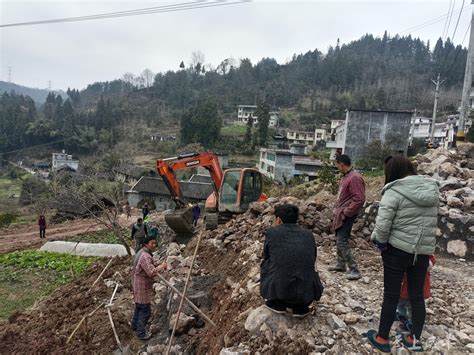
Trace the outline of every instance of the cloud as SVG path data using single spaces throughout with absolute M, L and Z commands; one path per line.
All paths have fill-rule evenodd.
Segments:
M 92 82 L 117 79 L 125 72 L 139 73 L 147 67 L 156 72 L 176 69 L 182 60 L 187 63 L 193 51 L 200 50 L 206 55 L 206 61 L 216 66 L 224 59 L 232 55 L 236 58 L 249 57 L 254 64 L 263 57 L 274 57 L 280 64 L 296 53 L 303 53 L 317 48 L 324 52 L 339 39 L 343 44 L 356 39 L 367 33 L 381 36 L 385 30 L 393 34 L 447 13 L 447 3 L 440 1 L 411 1 L 401 2 L 379 1 L 308 1 L 304 2 L 268 1 L 256 1 L 245 4 L 130 17 L 68 23 L 6 28 L 0 29 L 1 56 L 0 60 L 2 80 L 7 80 L 8 66 L 12 67 L 13 82 L 34 87 L 45 87 L 50 79 L 54 88 L 83 87 Z M 1 24 L 7 23 L 85 15 L 155 6 L 156 2 L 76 1 L 35 1 L 31 2 L 1 1 Z M 444 20 L 413 34 L 433 43 L 441 36 Z M 470 19 L 470 10 L 466 10 L 461 20 L 455 42 L 461 41 Z M 455 15 L 450 33 L 454 30 Z

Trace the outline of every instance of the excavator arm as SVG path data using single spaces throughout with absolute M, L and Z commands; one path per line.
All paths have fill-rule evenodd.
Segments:
M 166 159 L 158 160 L 156 167 L 158 174 L 161 176 L 177 205 L 176 210 L 165 218 L 167 223 L 176 233 L 189 234 L 193 232 L 192 224 L 190 225 L 188 219 L 190 218 L 191 212 L 189 208 L 186 208 L 186 204 L 183 200 L 183 194 L 178 180 L 176 176 L 176 171 L 198 167 L 202 167 L 208 170 L 212 179 L 216 196 L 218 196 L 219 189 L 221 185 L 223 177 L 223 173 L 218 161 L 217 155 L 212 152 L 207 152 L 203 153 L 194 153 Z
M 179 182 L 176 177 L 176 171 L 198 167 L 202 167 L 208 170 L 214 185 L 215 191 L 217 192 L 222 182 L 223 174 L 222 170 L 219 164 L 217 155 L 212 152 L 206 152 L 201 154 L 197 153 L 189 154 L 157 161 L 157 171 L 163 179 L 173 198 L 182 200 L 183 196 Z

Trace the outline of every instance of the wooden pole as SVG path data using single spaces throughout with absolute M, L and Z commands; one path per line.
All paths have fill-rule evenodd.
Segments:
M 66 343 L 67 345 L 81 325 L 86 319 L 86 318 L 90 317 L 98 311 L 103 305 L 103 303 L 100 303 L 97 308 L 96 308 L 90 313 L 82 318 L 76 326 L 75 328 L 69 337 Z
M 194 310 L 207 322 L 213 326 L 217 325 L 198 308 L 190 299 L 185 296 L 184 298 L 186 302 L 190 305 L 190 307 Z M 183 298 L 183 294 L 179 291 L 172 285 L 162 276 L 160 274 L 156 275 L 160 278 L 160 280 L 174 292 Z
M 105 307 L 106 307 L 111 326 L 114 334 L 115 339 L 119 348 L 121 351 L 123 350 L 122 345 L 119 339 L 113 320 L 110 308 L 114 304 L 112 303 L 116 293 L 119 286 L 119 285 L 117 282 L 116 285 L 109 302 Z
M 92 285 L 88 292 L 90 292 L 95 285 L 105 272 L 112 262 L 114 260 L 115 256 L 114 255 L 104 268 Z
M 169 355 L 172 345 L 173 340 L 177 327 L 179 320 L 179 319 L 186 295 L 187 290 L 189 283 L 191 277 L 192 271 L 197 254 L 200 245 L 202 234 L 202 230 L 199 234 L 197 242 L 190 267 L 185 283 L 183 291 L 178 309 L 177 314 L 177 315 L 168 346 L 166 353 L 166 355 Z

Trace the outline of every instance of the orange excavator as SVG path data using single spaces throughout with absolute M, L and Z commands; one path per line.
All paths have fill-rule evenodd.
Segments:
M 213 183 L 214 191 L 206 200 L 204 217 L 206 229 L 216 229 L 219 222 L 229 219 L 232 215 L 243 213 L 247 210 L 251 202 L 267 200 L 267 196 L 262 192 L 263 186 L 262 174 L 255 168 L 235 168 L 222 171 L 216 153 L 210 152 L 188 154 L 166 159 L 158 160 L 156 167 L 158 173 L 162 178 L 176 204 L 176 208 L 170 213 L 165 216 L 165 221 L 172 230 L 181 235 L 189 235 L 195 233 L 192 221 L 192 211 L 185 201 L 176 175 L 176 171 L 192 168 L 202 167 L 209 171 Z

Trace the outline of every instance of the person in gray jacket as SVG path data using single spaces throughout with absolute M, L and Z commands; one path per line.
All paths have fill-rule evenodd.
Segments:
M 382 192 L 383 196 L 380 203 L 374 231 L 371 238 L 382 253 L 384 269 L 384 295 L 378 332 L 374 330 L 369 330 L 367 336 L 371 344 L 382 352 L 391 352 L 389 333 L 393 323 L 399 298 L 403 274 L 407 274 L 408 293 L 412 310 L 412 334 L 400 334 L 400 340 L 403 346 L 413 351 L 423 351 L 420 339 L 424 324 L 426 312 L 423 294 L 424 281 L 429 263 L 429 256 L 433 255 L 435 247 L 439 199 L 439 190 L 438 183 L 432 179 L 417 175 L 411 161 L 401 155 L 387 158 L 385 165 L 385 185 Z

